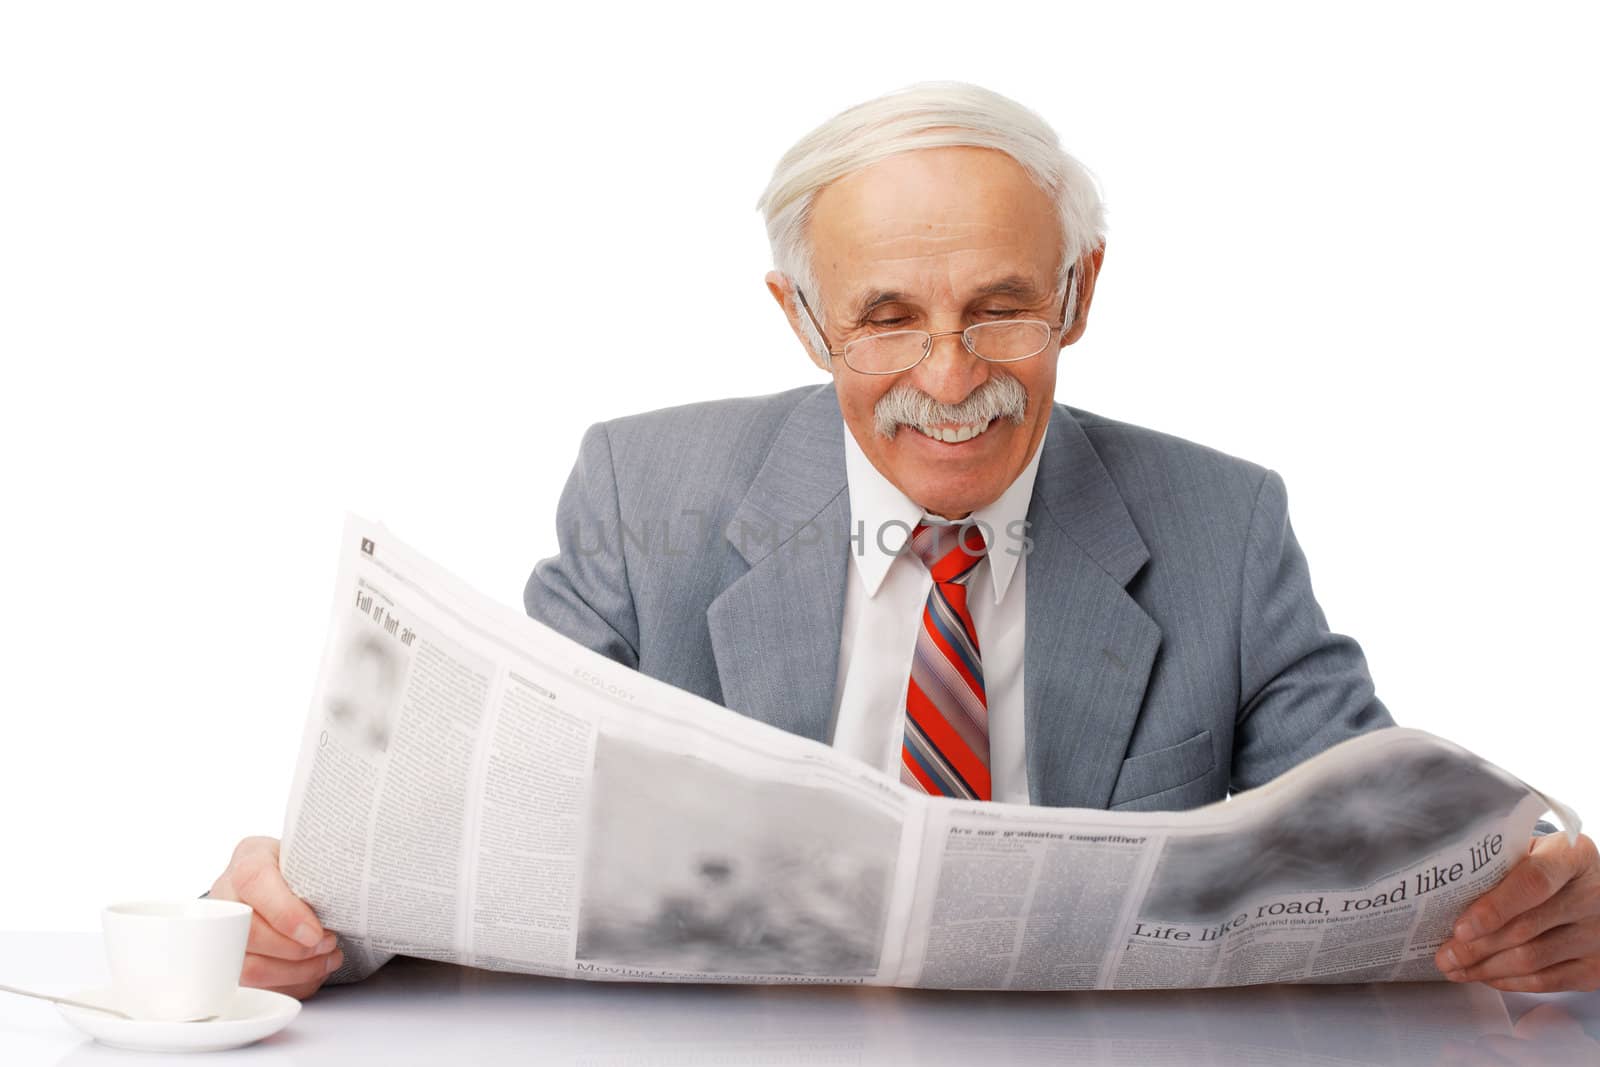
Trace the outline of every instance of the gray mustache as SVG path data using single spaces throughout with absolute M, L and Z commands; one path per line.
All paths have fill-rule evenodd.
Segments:
M 957 405 L 943 404 L 906 382 L 895 387 L 878 400 L 874 408 L 874 429 L 879 436 L 892 440 L 901 425 L 925 425 L 943 423 L 977 424 L 1004 417 L 1019 425 L 1025 420 L 1027 395 L 1025 389 L 1014 377 L 1003 375 L 989 379 Z

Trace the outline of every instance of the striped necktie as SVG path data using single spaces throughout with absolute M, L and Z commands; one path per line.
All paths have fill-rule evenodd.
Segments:
M 968 608 L 966 584 L 986 550 L 978 526 L 917 524 L 909 546 L 922 559 L 935 579 L 922 613 L 907 691 L 900 780 L 928 794 L 987 800 L 991 799 L 987 706 L 978 641 Z

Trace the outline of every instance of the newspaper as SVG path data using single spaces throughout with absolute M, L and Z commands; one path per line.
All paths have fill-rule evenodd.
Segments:
M 1536 820 L 1549 810 L 1575 835 L 1575 814 L 1468 751 L 1421 731 L 1390 727 L 1340 744 L 1265 786 L 1190 812 L 1134 813 L 962 801 L 921 795 L 866 764 L 633 671 L 470 589 L 372 522 L 346 520 L 331 624 L 285 816 L 280 865 L 290 886 L 340 938 L 346 961 L 329 981 L 358 981 L 398 954 L 491 969 L 599 980 L 859 984 L 978 989 L 1095 989 L 1440 979 L 1431 959 L 1463 907 L 1494 884 L 1525 851 Z

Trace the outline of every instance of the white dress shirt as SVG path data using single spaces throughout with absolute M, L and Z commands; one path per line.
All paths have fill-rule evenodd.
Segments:
M 915 553 L 898 551 L 918 521 L 945 521 L 929 515 L 872 466 L 846 425 L 844 435 L 852 533 L 865 533 L 851 542 L 833 710 L 832 745 L 898 778 L 904 730 L 905 701 L 921 613 L 934 580 Z M 989 549 L 969 579 L 967 601 L 977 635 L 989 718 L 991 793 L 993 801 L 1029 804 L 1023 710 L 1023 673 L 1026 582 L 1024 544 L 1021 537 L 1043 445 L 1043 437 L 1026 467 L 998 499 L 973 513 Z

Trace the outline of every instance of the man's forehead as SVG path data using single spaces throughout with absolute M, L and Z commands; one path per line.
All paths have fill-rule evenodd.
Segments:
M 1055 204 L 1011 157 L 988 149 L 924 149 L 892 156 L 823 187 L 806 222 L 816 278 L 832 308 L 856 318 L 885 303 L 903 301 L 921 306 L 1002 296 L 1029 304 L 1045 301 L 1054 291 L 1052 278 L 1060 254 L 1061 236 Z

